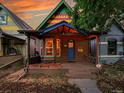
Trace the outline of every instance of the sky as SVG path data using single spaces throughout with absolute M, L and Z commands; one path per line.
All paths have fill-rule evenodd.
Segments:
M 3 4 L 10 10 L 18 16 L 27 23 L 34 28 L 36 28 L 43 20 L 58 4 L 61 0 L 0 0 L 1 3 Z M 66 0 L 71 6 L 71 1 L 74 1 L 72 0 Z

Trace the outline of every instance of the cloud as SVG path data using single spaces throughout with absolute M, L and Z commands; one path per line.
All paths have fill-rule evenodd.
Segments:
M 18 16 L 22 19 L 29 24 L 31 24 L 31 25 L 36 27 L 36 25 L 39 25 L 43 20 L 47 15 L 48 17 L 48 15 L 58 4 L 61 0 L 0 0 L 0 2 L 1 2 L 9 9 Z M 70 2 L 70 0 L 65 0 L 68 1 Z
M 26 13 L 30 11 L 30 12 L 33 11 L 31 12 L 36 11 L 42 11 L 49 10 L 55 8 L 55 6 L 62 0 L 5 0 L 3 3 L 11 10 L 16 14 L 18 15 L 18 14 L 22 13 Z

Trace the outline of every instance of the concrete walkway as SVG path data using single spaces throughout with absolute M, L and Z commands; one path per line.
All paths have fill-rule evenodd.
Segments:
M 69 83 L 74 84 L 75 84 L 81 89 L 82 93 L 103 93 L 97 88 L 96 81 L 97 80 L 87 79 L 69 79 Z
M 94 64 L 86 62 L 78 62 L 74 63 L 63 63 L 62 65 L 62 69 L 68 69 L 68 73 L 66 74 L 69 78 L 78 79 L 96 79 L 96 74 L 95 74 L 97 71 L 97 69 Z

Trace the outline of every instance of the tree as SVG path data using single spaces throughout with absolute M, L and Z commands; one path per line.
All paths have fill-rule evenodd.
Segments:
M 108 25 L 111 20 L 111 18 L 116 17 L 121 13 L 124 8 L 124 0 L 75 0 L 76 3 L 73 10 L 74 10 L 72 14 L 73 18 L 73 24 L 77 27 L 83 28 L 88 30 L 90 31 L 94 30 L 99 31 L 104 31 L 108 29 Z

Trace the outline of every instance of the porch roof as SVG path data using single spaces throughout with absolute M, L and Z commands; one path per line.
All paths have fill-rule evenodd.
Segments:
M 15 36 L 4 32 L 0 29 L 0 37 L 9 38 L 9 39 L 18 40 L 24 42 L 25 42 L 25 40 Z
M 45 30 L 39 30 L 41 36 L 42 35 L 43 35 L 51 31 L 55 30 L 59 31 L 62 30 L 57 28 L 62 27 L 63 27 L 64 30 L 64 26 L 69 28 L 68 31 L 72 30 L 75 31 L 76 31 L 84 35 L 88 35 L 87 34 L 86 30 L 77 30 L 75 27 L 68 23 L 64 21 L 61 22 L 56 24 L 44 29 Z
M 78 32 L 83 35 L 85 36 L 94 35 L 98 35 L 98 36 L 103 34 L 107 34 L 103 32 L 102 33 L 97 31 L 88 31 L 84 29 L 81 29 L 77 28 L 77 29 L 72 25 L 64 21 L 61 22 L 56 24 L 55 24 L 42 30 L 37 31 L 33 30 L 18 30 L 19 32 L 24 34 L 28 36 L 33 36 L 39 38 L 40 38 L 49 32 L 53 31 L 57 32 L 56 31 L 61 33 L 62 31 L 63 33 L 63 29 L 66 27 L 67 30 L 68 28 L 67 32 L 71 31 L 69 32 L 73 31 L 71 32 Z

